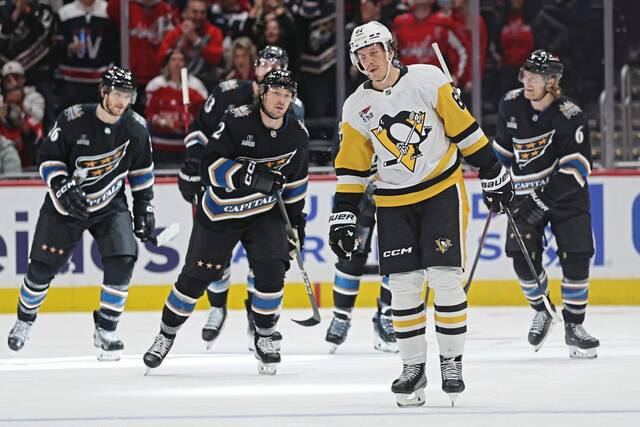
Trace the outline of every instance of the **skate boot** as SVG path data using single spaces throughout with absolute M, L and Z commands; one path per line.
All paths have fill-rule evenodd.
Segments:
M 254 340 L 255 356 L 258 361 L 258 372 L 262 375 L 276 375 L 277 367 L 281 360 L 280 353 L 275 348 L 272 336 L 261 336 L 256 333 Z
M 403 370 L 399 378 L 393 381 L 391 390 L 395 395 L 398 407 L 416 407 L 424 405 L 425 401 L 425 395 L 424 390 L 427 383 L 425 372 L 425 363 L 417 364 L 403 364 Z
M 97 353 L 97 361 L 116 361 L 120 360 L 122 351 L 124 348 L 123 342 L 119 339 L 114 331 L 109 331 L 99 326 L 98 317 L 99 315 L 97 311 L 93 311 L 93 315 L 95 327 L 94 336 L 94 343 Z
M 207 350 L 213 346 L 214 341 L 219 334 L 225 322 L 227 315 L 227 311 L 226 307 L 216 307 L 212 306 L 209 311 L 208 317 L 206 322 L 202 330 L 202 339 L 205 341 Z
M 581 324 L 571 323 L 565 323 L 565 341 L 569 348 L 569 354 L 571 358 L 588 359 L 592 359 L 597 357 L 597 347 L 599 347 L 599 340 L 590 335 Z
M 395 334 L 392 323 L 391 306 L 383 306 L 379 298 L 378 300 L 378 311 L 372 319 L 374 330 L 374 349 L 384 352 L 396 353 L 399 351 L 395 336 Z
M 167 337 L 161 333 L 156 336 L 156 337 L 154 342 L 150 349 L 144 354 L 143 359 L 144 363 L 147 367 L 145 375 L 149 373 L 151 369 L 159 367 L 168 353 L 174 343 L 175 337 L 171 338 Z
M 442 381 L 442 390 L 447 393 L 451 401 L 451 406 L 453 407 L 458 396 L 461 393 L 465 390 L 465 385 L 462 376 L 462 355 L 450 358 L 440 357 L 440 361 Z
M 530 344 L 534 346 L 534 351 L 537 352 L 543 345 L 553 326 L 552 317 L 546 310 L 541 311 L 536 311 L 528 335 L 528 340 Z
M 331 322 L 326 334 L 325 340 L 331 345 L 329 350 L 330 354 L 334 354 L 336 351 L 338 346 L 342 344 L 345 340 L 347 336 L 348 331 L 350 327 L 350 319 L 346 319 L 338 317 L 334 317 Z
M 17 319 L 15 324 L 11 330 L 8 337 L 8 344 L 9 348 L 13 351 L 17 351 L 21 350 L 25 343 L 29 338 L 33 322 L 24 321 Z
M 250 303 L 248 299 L 245 299 L 245 305 L 247 312 L 247 322 L 248 320 L 247 328 L 248 348 L 251 352 L 255 351 L 255 343 L 254 345 L 255 337 L 255 326 L 253 320 L 253 312 L 252 314 Z M 272 336 L 272 340 L 275 350 L 279 352 L 281 348 L 282 335 L 278 331 L 274 331 Z

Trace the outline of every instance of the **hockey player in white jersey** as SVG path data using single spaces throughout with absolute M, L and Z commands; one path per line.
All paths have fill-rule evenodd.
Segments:
M 401 66 L 394 62 L 395 53 L 389 29 L 374 21 L 355 28 L 350 41 L 350 55 L 353 64 L 370 79 L 358 88 L 345 102 L 342 115 L 342 141 L 334 164 L 338 179 L 329 236 L 330 246 L 339 258 L 348 258 L 354 250 L 358 204 L 366 187 L 373 155 L 377 154 L 377 178 L 374 196 L 377 208 L 380 275 L 388 275 L 392 298 L 393 324 L 403 365 L 402 373 L 391 386 L 400 407 L 421 406 L 425 403 L 426 317 L 422 293 L 425 276 L 435 295 L 434 321 L 439 348 L 443 390 L 454 400 L 465 388 L 462 376 L 462 357 L 466 334 L 467 300 L 461 281 L 465 260 L 465 236 L 468 214 L 468 205 L 460 164 L 462 155 L 472 165 L 479 168 L 485 202 L 496 213 L 514 197 L 509 174 L 496 158 L 484 134 L 440 69 L 430 65 Z

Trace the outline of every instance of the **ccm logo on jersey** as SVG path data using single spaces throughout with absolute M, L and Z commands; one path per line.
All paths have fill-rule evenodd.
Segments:
M 383 252 L 383 257 L 385 258 L 403 255 L 412 253 L 412 247 L 407 247 L 409 248 L 403 248 L 386 251 Z
M 416 112 L 402 111 L 392 117 L 385 114 L 380 118 L 378 127 L 371 131 L 377 139 L 394 158 L 383 162 L 384 167 L 392 166 L 399 163 L 406 167 L 411 173 L 415 170 L 416 160 L 423 155 L 419 149 L 420 145 L 425 141 L 429 134 L 431 127 L 425 127 L 426 112 Z

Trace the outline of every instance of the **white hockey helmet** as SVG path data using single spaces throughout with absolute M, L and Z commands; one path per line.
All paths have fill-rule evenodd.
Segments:
M 382 24 L 376 21 L 371 21 L 355 28 L 352 33 L 349 45 L 350 49 L 350 56 L 352 64 L 361 72 L 367 75 L 367 73 L 359 62 L 357 54 L 357 50 L 376 43 L 381 43 L 387 55 L 391 48 L 393 39 L 390 31 Z

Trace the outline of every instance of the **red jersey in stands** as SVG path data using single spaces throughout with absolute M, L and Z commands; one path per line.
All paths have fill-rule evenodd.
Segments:
M 501 29 L 500 38 L 500 44 L 502 52 L 502 65 L 508 67 L 512 67 L 516 68 L 521 66 L 526 60 L 528 56 L 534 49 L 534 37 L 531 27 L 525 21 L 521 15 L 509 14 L 506 25 Z

